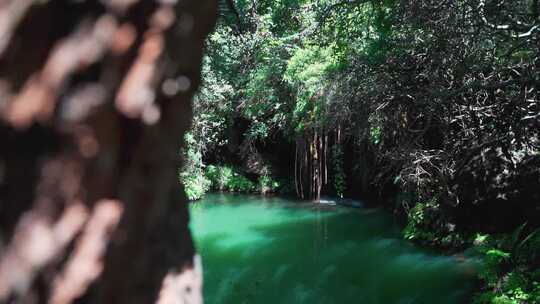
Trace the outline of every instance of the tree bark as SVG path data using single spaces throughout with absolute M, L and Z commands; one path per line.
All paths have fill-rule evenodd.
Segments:
M 0 5 L 0 164 L 0 303 L 201 303 L 202 274 L 188 228 L 189 217 L 183 190 L 178 182 L 179 150 L 183 135 L 191 121 L 191 99 L 199 84 L 204 39 L 213 26 L 217 13 L 217 0 L 151 1 L 125 0 L 67 1 L 1 0 Z

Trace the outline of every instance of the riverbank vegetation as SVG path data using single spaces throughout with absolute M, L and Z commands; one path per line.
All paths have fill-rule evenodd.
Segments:
M 379 202 L 405 219 L 404 238 L 444 248 L 465 248 L 473 246 L 485 257 L 486 267 L 480 274 L 483 293 L 475 298 L 478 303 L 534 303 L 540 301 L 538 253 L 540 244 L 540 136 L 540 19 L 539 2 L 535 0 L 501 1 L 489 0 L 431 1 L 363 0 L 309 0 L 247 1 L 239 0 L 222 5 L 220 23 L 207 42 L 207 54 L 203 68 L 204 84 L 194 104 L 195 117 L 184 154 L 188 164 L 181 174 L 188 196 L 195 200 L 211 189 L 261 193 L 276 192 L 290 193 L 302 199 L 319 199 L 321 195 L 356 197 Z

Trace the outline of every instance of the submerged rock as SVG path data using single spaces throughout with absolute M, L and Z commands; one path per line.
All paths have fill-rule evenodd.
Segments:
M 330 205 L 338 205 L 356 208 L 360 208 L 364 207 L 364 206 L 363 202 L 356 200 L 351 199 L 335 198 L 325 197 L 321 197 L 321 198 L 318 202 L 319 204 Z
M 348 206 L 349 207 L 360 208 L 364 207 L 364 206 L 363 202 L 357 200 L 349 199 L 339 199 L 337 202 L 338 205 Z
M 317 203 L 327 205 L 335 205 L 337 204 L 336 199 L 328 197 L 321 197 Z

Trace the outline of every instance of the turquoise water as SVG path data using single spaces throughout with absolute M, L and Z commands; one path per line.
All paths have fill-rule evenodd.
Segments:
M 224 194 L 213 194 L 191 205 L 191 227 L 197 248 L 203 259 L 205 303 L 257 304 L 272 303 L 276 304 L 297 303 L 354 303 L 371 304 L 414 303 L 422 304 L 469 303 L 468 295 L 474 276 L 474 262 L 459 262 L 454 257 L 438 256 L 416 247 L 400 238 L 399 228 L 391 216 L 380 210 L 339 207 L 319 207 L 313 204 L 296 202 L 280 198 L 269 198 Z

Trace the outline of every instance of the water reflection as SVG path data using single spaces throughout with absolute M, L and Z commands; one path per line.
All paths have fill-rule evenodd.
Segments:
M 472 279 L 470 275 L 471 263 L 460 263 L 451 257 L 435 256 L 415 247 L 399 238 L 399 232 L 391 217 L 380 211 L 343 208 L 315 208 L 310 204 L 294 202 L 279 198 L 264 198 L 234 195 L 210 195 L 204 200 L 193 205 L 191 226 L 199 252 L 203 255 L 206 303 L 361 303 L 368 304 L 417 303 L 465 303 Z

